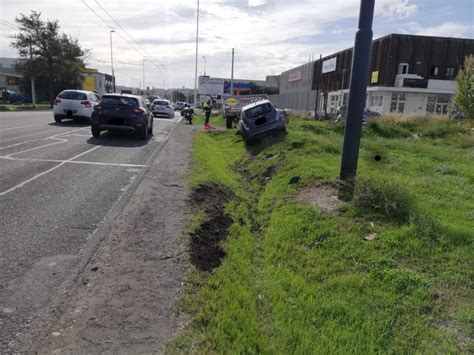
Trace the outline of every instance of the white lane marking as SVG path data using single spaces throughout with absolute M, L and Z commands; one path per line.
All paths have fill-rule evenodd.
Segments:
M 71 133 L 79 131 L 84 129 L 88 127 L 83 127 L 83 128 L 71 130 L 72 131 L 68 131 L 61 133 L 57 133 L 51 136 L 44 138 L 35 139 L 13 144 L 8 146 L 0 147 L 0 150 L 5 149 L 11 148 L 17 146 L 27 144 L 33 142 L 51 139 L 53 139 L 59 136 L 63 135 L 67 135 Z
M 63 162 L 62 162 L 56 166 L 36 175 L 29 179 L 5 191 L 1 192 L 0 193 L 0 197 L 4 196 L 5 195 L 18 189 L 42 176 L 47 174 L 55 170 L 68 162 L 72 161 L 72 160 L 82 156 L 100 147 L 101 146 L 96 146 L 67 160 Z
M 45 125 L 44 121 L 43 123 L 34 124 L 30 125 L 19 126 L 13 127 L 8 128 L 0 129 L 0 131 L 7 131 L 17 129 L 31 127 L 41 125 Z
M 73 160 L 75 161 L 65 160 L 50 159 L 30 158 L 17 158 L 2 156 L 0 156 L 0 159 L 16 161 L 44 162 L 64 163 L 73 164 L 81 164 L 92 165 L 111 166 L 126 167 L 137 168 L 147 168 L 150 166 L 146 165 L 133 164 L 117 163 L 94 162 L 92 161 L 81 161 Z

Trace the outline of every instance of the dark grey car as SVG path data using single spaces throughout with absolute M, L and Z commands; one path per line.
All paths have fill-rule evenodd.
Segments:
M 268 100 L 262 100 L 243 107 L 241 113 L 240 124 L 240 128 L 242 135 L 246 141 L 251 141 L 276 132 L 285 130 L 285 125 L 286 121 L 285 116 L 281 111 L 277 110 L 273 104 Z

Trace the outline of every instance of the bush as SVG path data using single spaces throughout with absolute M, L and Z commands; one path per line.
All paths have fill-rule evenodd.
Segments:
M 474 120 L 474 56 L 470 55 L 469 57 L 466 57 L 464 65 L 464 70 L 460 70 L 456 79 L 457 84 L 457 88 L 455 94 L 453 98 L 454 104 L 454 108 L 463 114 L 464 118 Z
M 388 220 L 392 220 L 396 222 L 403 223 L 408 222 L 414 208 L 414 201 L 406 190 L 396 181 L 380 178 L 367 178 L 358 181 L 356 184 L 354 201 L 357 206 L 368 212 L 374 213 Z

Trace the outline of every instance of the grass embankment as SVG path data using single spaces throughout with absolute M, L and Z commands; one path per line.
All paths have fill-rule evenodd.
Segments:
M 192 323 L 168 348 L 169 352 L 230 353 L 325 353 L 473 353 L 473 346 L 474 196 L 474 137 L 471 125 L 422 118 L 400 119 L 393 118 L 370 122 L 363 134 L 358 172 L 359 182 L 354 202 L 329 213 L 294 201 L 295 194 L 306 187 L 335 182 L 338 175 L 342 142 L 342 127 L 328 123 L 292 118 L 287 134 L 265 140 L 258 145 L 246 148 L 235 131 L 196 134 L 194 144 L 194 160 L 191 182 L 195 187 L 213 183 L 234 193 L 225 210 L 233 222 L 223 246 L 226 255 L 221 264 L 210 273 L 197 270 L 190 277 L 187 294 L 182 303 L 183 309 L 192 315 Z M 207 216 L 201 210 L 190 224 L 190 230 L 198 229 Z M 294 175 L 302 178 L 298 184 L 288 184 Z M 366 235 L 372 235 L 375 239 L 364 241 Z
M 0 104 L 0 112 L 22 111 L 31 110 L 45 110 L 50 109 L 50 104 L 48 103 L 41 103 L 36 105 L 34 108 L 32 104 Z

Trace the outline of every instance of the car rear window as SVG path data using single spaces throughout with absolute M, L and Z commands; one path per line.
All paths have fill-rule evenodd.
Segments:
M 62 99 L 73 100 L 87 100 L 87 96 L 85 93 L 73 91 L 64 91 L 66 92 L 62 92 L 58 97 Z
M 103 96 L 100 103 L 104 105 L 117 105 L 124 106 L 137 107 L 139 106 L 138 101 L 136 98 L 127 97 L 109 96 Z
M 268 113 L 272 111 L 272 108 L 270 104 L 269 103 L 261 105 L 245 110 L 245 115 L 249 118 L 254 118 Z
M 156 105 L 168 106 L 169 104 L 169 102 L 165 101 L 154 101 L 153 104 Z

